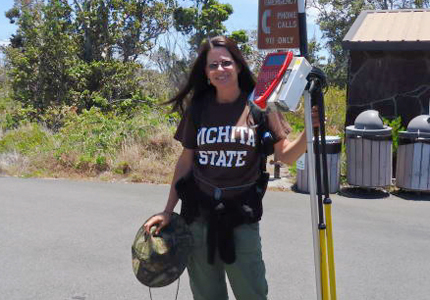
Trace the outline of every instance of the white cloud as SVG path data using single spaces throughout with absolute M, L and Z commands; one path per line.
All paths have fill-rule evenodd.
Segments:
M 312 7 L 308 7 L 306 10 L 307 23 L 308 22 L 315 22 L 318 16 L 318 10 L 316 8 Z
M 6 46 L 10 44 L 10 42 L 6 40 L 0 40 L 0 46 Z

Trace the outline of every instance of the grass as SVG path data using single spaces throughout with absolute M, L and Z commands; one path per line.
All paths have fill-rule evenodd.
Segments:
M 79 151 L 79 145 L 75 144 L 77 148 L 66 153 L 57 154 L 58 148 L 38 147 L 25 154 L 15 150 L 4 151 L 0 155 L 0 172 L 11 176 L 30 177 L 43 177 L 85 179 L 89 178 L 110 181 L 165 183 L 171 182 L 172 172 L 181 148 L 180 144 L 166 134 L 160 133 L 144 141 L 124 140 L 118 151 L 104 155 L 100 153 L 94 158 Z M 163 151 L 157 151 L 153 145 L 158 141 L 162 141 Z M 55 140 L 55 134 L 51 134 L 50 138 Z
M 49 115 L 44 118 L 50 120 L 60 115 L 59 126 L 52 126 L 53 122 L 30 122 L 27 116 L 32 112 L 22 108 L 7 97 L 7 93 L 3 93 L 0 103 L 0 172 L 11 176 L 83 179 L 93 179 L 107 181 L 143 182 L 154 183 L 170 183 L 173 176 L 174 167 L 182 148 L 173 138 L 178 119 L 177 115 L 168 114 L 160 108 L 141 107 L 126 116 L 112 112 L 104 113 L 94 108 L 79 114 L 71 107 L 64 107 L 58 110 L 56 115 Z M 326 94 L 327 134 L 332 135 L 342 135 L 345 115 L 345 91 L 330 89 Z M 303 106 L 296 112 L 285 115 L 293 130 L 289 138 L 294 139 L 304 127 Z M 290 176 L 294 176 L 294 166 L 290 170 Z
M 111 181 L 166 183 L 171 181 L 175 164 L 181 149 L 180 144 L 172 138 L 176 125 L 177 115 L 167 115 L 160 109 L 148 111 L 145 107 L 134 112 L 131 117 L 112 113 L 103 113 L 95 107 L 78 115 L 73 108 L 62 108 L 62 127 L 57 130 L 50 129 L 41 122 L 31 122 L 24 118 L 20 118 L 20 114 L 24 114 L 18 105 L 13 106 L 8 99 L 0 100 L 0 173 L 12 176 L 29 177 L 44 177 L 82 179 L 93 179 Z M 11 122 L 7 121 L 12 119 L 17 121 Z

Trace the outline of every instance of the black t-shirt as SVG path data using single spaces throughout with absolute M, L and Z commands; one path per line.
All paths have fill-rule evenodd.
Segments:
M 194 121 L 191 109 L 187 110 L 179 125 L 174 137 L 186 148 L 195 150 L 195 156 L 193 170 L 195 176 L 210 184 L 221 188 L 244 185 L 254 182 L 260 174 L 260 156 L 257 149 L 257 134 L 247 101 L 246 95 L 242 94 L 237 100 L 231 103 L 218 103 L 213 96 L 202 100 L 207 102 L 202 111 L 198 122 Z M 286 138 L 290 128 L 280 113 L 272 112 L 267 114 L 268 126 L 276 142 Z M 200 185 L 203 190 L 209 190 L 205 183 Z M 195 128 L 198 123 L 199 128 Z

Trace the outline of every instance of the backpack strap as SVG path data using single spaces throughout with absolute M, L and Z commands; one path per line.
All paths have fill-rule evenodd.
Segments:
M 267 117 L 266 113 L 257 108 L 256 106 L 251 104 L 250 107 L 251 114 L 257 127 L 256 129 L 257 133 L 257 137 L 258 145 L 257 143 L 258 151 L 261 156 L 261 168 L 260 168 L 262 172 L 266 172 L 267 155 L 268 156 L 274 153 L 274 142 L 273 137 L 270 130 L 268 126 Z
M 201 116 L 203 108 L 203 104 L 200 102 L 195 102 L 194 104 L 190 106 L 190 110 L 192 121 L 197 132 L 201 124 Z

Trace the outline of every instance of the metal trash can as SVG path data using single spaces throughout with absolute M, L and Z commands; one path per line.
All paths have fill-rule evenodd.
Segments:
M 326 136 L 326 142 L 327 162 L 329 181 L 329 193 L 335 193 L 339 191 L 340 187 L 340 166 L 341 144 L 341 138 L 338 136 Z M 296 182 L 297 190 L 301 192 L 309 193 L 309 183 L 308 166 L 307 155 L 305 154 L 297 160 L 296 167 L 297 171 Z M 322 166 L 322 157 L 320 154 L 320 161 Z M 324 193 L 324 186 L 322 182 L 322 188 Z M 323 175 L 321 166 L 321 176 Z
M 346 141 L 347 163 L 347 182 L 351 185 L 365 187 L 382 187 L 391 185 L 392 181 L 392 128 L 384 125 L 378 111 L 374 110 L 368 110 L 359 114 L 356 119 L 354 125 L 346 126 Z
M 396 187 L 409 190 L 430 192 L 430 115 L 420 115 L 411 120 L 407 127 L 407 131 L 399 131 L 399 144 L 397 152 L 396 183 Z

